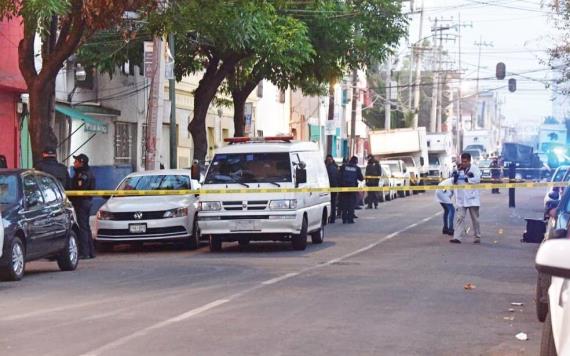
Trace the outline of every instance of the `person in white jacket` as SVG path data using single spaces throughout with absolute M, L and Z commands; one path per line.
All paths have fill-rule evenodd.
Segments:
M 448 178 L 439 183 L 440 189 L 436 190 L 435 197 L 436 201 L 441 205 L 444 211 L 443 220 L 443 229 L 442 234 L 454 236 L 454 222 L 455 210 L 454 205 L 452 199 L 454 195 L 453 184 L 453 178 Z
M 480 243 L 481 236 L 479 220 L 480 194 L 479 190 L 471 189 L 460 189 L 455 191 L 456 199 L 456 225 L 453 238 L 449 241 L 452 243 L 461 243 L 466 231 L 466 215 L 469 213 L 472 223 L 474 234 L 474 243 Z M 461 163 L 457 170 L 453 172 L 453 176 L 454 184 L 461 185 L 480 184 L 481 172 L 477 166 L 471 164 L 471 156 L 468 152 L 461 155 Z

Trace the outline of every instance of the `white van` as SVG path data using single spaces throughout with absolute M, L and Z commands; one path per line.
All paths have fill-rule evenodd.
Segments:
M 322 243 L 324 236 L 324 230 L 330 214 L 330 192 L 279 192 L 273 193 L 201 194 L 199 202 L 198 224 L 203 237 L 209 237 L 210 251 L 220 251 L 224 241 L 238 241 L 240 245 L 246 245 L 251 241 L 291 241 L 293 248 L 297 250 L 305 250 L 307 242 L 307 235 L 311 235 L 312 243 Z M 328 175 L 318 147 L 315 143 L 292 141 L 292 137 L 281 137 L 225 139 L 231 144 L 218 150 L 211 163 L 202 186 L 202 190 L 225 189 L 293 188 L 329 188 Z

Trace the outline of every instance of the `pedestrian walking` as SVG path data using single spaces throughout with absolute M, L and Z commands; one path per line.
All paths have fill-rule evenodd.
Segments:
M 490 165 L 491 172 L 491 176 L 493 181 L 493 183 L 497 184 L 500 183 L 501 173 L 501 169 L 499 163 L 498 158 L 494 157 Z M 492 194 L 500 194 L 499 188 L 493 188 L 492 190 Z
M 379 185 L 380 178 L 382 174 L 381 167 L 378 161 L 374 157 L 370 156 L 365 170 L 366 182 L 366 187 L 378 187 Z M 379 192 L 375 191 L 369 191 L 367 194 L 367 208 L 371 210 L 373 206 L 376 210 L 378 208 L 379 200 Z
M 358 158 L 354 156 L 349 160 L 348 164 L 343 165 L 340 169 L 339 180 L 342 187 L 358 187 L 358 182 L 364 180 L 361 169 L 358 166 Z M 357 192 L 341 192 L 342 210 L 342 214 L 343 224 L 350 224 L 354 223 L 354 212 L 356 204 Z
M 466 216 L 469 212 L 474 233 L 474 243 L 480 243 L 481 237 L 479 219 L 480 197 L 479 190 L 471 189 L 456 189 L 455 193 L 456 199 L 456 224 L 453 238 L 449 241 L 452 243 L 460 243 L 466 233 Z M 468 152 L 461 155 L 461 162 L 457 169 L 453 173 L 453 183 L 462 185 L 480 184 L 481 174 L 479 168 L 471 163 L 471 156 Z
M 79 227 L 79 235 L 80 259 L 88 259 L 95 258 L 95 250 L 89 220 L 92 201 L 92 197 L 78 197 L 70 197 L 75 210 L 77 218 L 77 222 Z M 71 190 L 76 190 L 87 191 L 95 189 L 95 178 L 89 166 L 89 158 L 84 153 L 77 156 L 73 156 L 74 160 L 74 174 L 71 180 Z
M 335 161 L 332 155 L 327 155 L 325 162 L 326 167 L 329 181 L 329 186 L 332 188 L 339 186 L 339 175 L 338 166 Z M 331 212 L 329 220 L 331 224 L 335 223 L 337 214 L 337 192 L 331 192 L 330 196 L 331 198 Z
M 61 184 L 66 190 L 70 188 L 70 177 L 66 166 L 58 162 L 56 157 L 57 153 L 55 147 L 49 146 L 44 149 L 42 153 L 42 159 L 36 164 L 34 168 L 39 171 L 47 173 L 55 177 Z
M 453 202 L 454 193 L 453 188 L 453 179 L 448 177 L 437 185 L 443 188 L 436 190 L 435 196 L 436 200 L 442 207 L 444 211 L 443 218 L 443 228 L 442 233 L 446 235 L 454 236 L 454 224 L 455 210 Z

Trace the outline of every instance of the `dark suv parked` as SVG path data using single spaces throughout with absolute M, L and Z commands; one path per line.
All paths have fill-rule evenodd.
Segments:
M 0 221 L 3 225 L 3 235 L 0 228 L 0 278 L 6 280 L 19 280 L 24 276 L 25 262 L 45 258 L 57 261 L 59 268 L 65 271 L 75 270 L 78 263 L 77 226 L 73 209 L 60 183 L 50 175 L 31 170 L 0 169 Z

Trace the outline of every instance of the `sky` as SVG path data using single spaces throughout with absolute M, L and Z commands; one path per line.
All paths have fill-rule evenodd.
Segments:
M 425 13 L 424 18 L 423 37 L 430 35 L 435 18 L 454 21 L 446 23 L 458 23 L 459 16 L 464 26 L 461 30 L 462 66 L 464 70 L 465 86 L 473 85 L 473 91 L 476 85 L 478 56 L 479 47 L 474 44 L 481 41 L 493 45 L 481 47 L 481 61 L 480 78 L 486 78 L 480 81 L 480 90 L 497 89 L 500 98 L 504 101 L 503 112 L 509 124 L 538 124 L 547 116 L 552 115 L 552 91 L 545 88 L 544 81 L 551 79 L 551 73 L 547 66 L 540 61 L 548 59 L 546 50 L 553 44 L 552 35 L 556 35 L 549 17 L 549 9 L 541 7 L 540 0 L 424 0 Z M 414 42 L 419 39 L 419 15 L 413 15 L 409 41 Z M 501 81 L 494 79 L 497 62 L 505 62 L 507 70 L 507 79 Z M 458 42 L 449 41 L 445 45 L 451 56 L 457 61 L 459 51 Z M 508 78 L 517 78 L 517 92 L 509 93 L 506 87 Z M 416 8 L 419 8 L 422 0 L 414 0 Z M 523 78 L 518 75 L 523 75 L 528 78 Z

